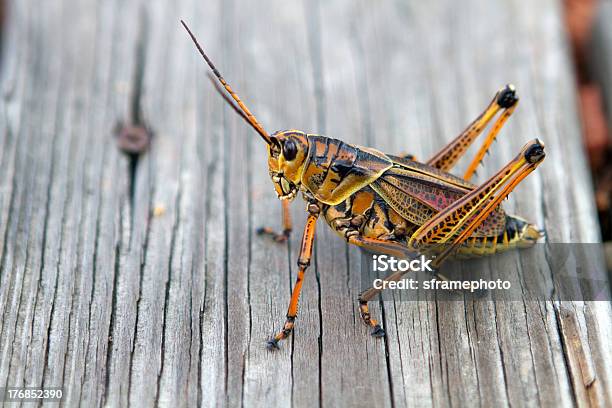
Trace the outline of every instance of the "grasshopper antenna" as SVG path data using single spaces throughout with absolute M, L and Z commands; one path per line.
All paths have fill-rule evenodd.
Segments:
M 236 103 L 235 105 L 230 98 L 221 91 L 220 87 L 215 83 L 216 90 L 221 94 L 225 101 L 229 103 L 236 112 L 252 126 L 269 145 L 273 142 L 272 141 L 269 135 L 255 117 L 232 89 L 203 50 L 196 38 L 184 21 L 181 19 L 181 23 L 188 33 L 199 52 L 206 62 L 221 85 Z
M 249 122 L 248 118 L 245 114 L 240 108 L 240 107 L 236 105 L 232 99 L 224 93 L 224 88 L 222 88 L 217 81 L 215 76 L 209 72 L 207 76 L 211 82 L 217 92 L 234 110 L 234 111 L 246 121 Z

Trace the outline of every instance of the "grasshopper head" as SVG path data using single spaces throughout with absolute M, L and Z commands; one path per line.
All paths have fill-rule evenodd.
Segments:
M 305 133 L 295 130 L 280 131 L 270 136 L 267 132 L 224 78 L 204 51 L 193 34 L 184 21 L 180 20 L 199 52 L 212 72 L 209 76 L 215 88 L 232 109 L 252 127 L 268 145 L 268 155 L 269 173 L 274 183 L 277 194 L 280 199 L 293 199 L 299 190 L 301 177 L 303 172 L 308 152 L 308 140 Z
M 289 130 L 277 132 L 270 137 L 271 142 L 268 146 L 268 163 L 270 176 L 275 186 L 276 192 L 280 200 L 290 200 L 294 198 L 299 190 L 302 175 L 308 153 L 308 140 L 305 133 L 297 130 Z

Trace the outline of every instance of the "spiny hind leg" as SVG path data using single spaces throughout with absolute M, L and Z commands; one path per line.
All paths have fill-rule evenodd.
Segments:
M 503 111 L 502 115 L 498 117 L 464 176 L 466 180 L 470 179 L 474 173 L 476 168 L 488 150 L 491 144 L 495 139 L 501 128 L 516 108 L 518 101 L 515 89 L 513 85 L 507 85 L 497 92 L 488 106 L 467 128 L 452 141 L 433 156 L 426 163 L 443 171 L 450 171 L 488 124 L 496 115 L 501 110 Z
M 503 108 L 503 112 L 497 119 L 488 133 L 482 144 L 470 163 L 463 177 L 465 180 L 470 181 L 472 177 L 476 172 L 477 167 L 481 164 L 484 157 L 488 152 L 492 144 L 496 139 L 501 129 L 508 119 L 513 113 L 518 105 L 518 98 L 512 85 L 508 85 L 501 92 L 497 103 Z
M 290 202 L 287 200 L 282 200 L 282 220 L 283 228 L 282 232 L 276 232 L 273 228 L 267 227 L 261 227 L 256 230 L 258 235 L 267 235 L 272 237 L 275 242 L 283 243 L 287 241 L 290 236 L 292 229 L 292 224 L 290 210 Z
M 517 156 L 488 180 L 446 208 L 420 227 L 411 237 L 408 242 L 408 247 L 416 251 L 424 251 L 433 249 L 438 254 L 432 264 L 437 268 L 464 242 L 469 238 L 472 234 L 497 207 L 504 198 L 529 174 L 538 166 L 545 157 L 543 145 L 536 139 L 525 145 Z

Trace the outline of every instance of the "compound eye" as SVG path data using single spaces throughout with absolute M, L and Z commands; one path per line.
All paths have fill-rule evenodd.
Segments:
M 281 146 L 279 142 L 276 138 L 273 137 L 271 138 L 272 142 L 270 145 L 270 153 L 271 157 L 276 158 L 278 158 L 279 155 L 281 150 Z
M 283 145 L 283 155 L 286 160 L 290 161 L 294 159 L 296 157 L 297 153 L 297 147 L 294 141 L 290 139 L 288 139 Z

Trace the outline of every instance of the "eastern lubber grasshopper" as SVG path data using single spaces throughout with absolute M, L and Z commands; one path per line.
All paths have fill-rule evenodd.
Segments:
M 278 131 L 270 136 L 225 80 L 205 53 L 186 24 L 181 22 L 212 71 L 211 80 L 222 97 L 262 138 L 268 146 L 268 168 L 277 194 L 283 203 L 283 232 L 279 234 L 266 227 L 258 231 L 271 235 L 278 241 L 286 240 L 291 230 L 288 203 L 301 191 L 307 205 L 308 214 L 298 259 L 298 272 L 283 329 L 267 342 L 268 349 L 278 348 L 278 342 L 291 334 L 297 314 L 299 297 L 305 272 L 310 263 L 317 219 L 321 215 L 335 232 L 350 243 L 374 252 L 403 256 L 413 253 L 434 253 L 436 257 L 432 264 L 437 268 L 450 256 L 459 253 L 478 256 L 492 254 L 513 247 L 531 246 L 542 236 L 539 229 L 521 218 L 506 214 L 499 204 L 517 185 L 541 163 L 545 156 L 543 144 L 536 139 L 528 142 L 514 158 L 480 186 L 469 183 L 472 176 L 503 125 L 516 108 L 518 101 L 514 87 L 509 84 L 497 92 L 488 106 L 463 132 L 426 162 L 419 162 L 414 157 L 385 154 L 375 149 L 351 145 L 340 140 L 295 130 Z M 462 178 L 449 173 L 474 141 L 495 117 L 494 123 Z M 367 303 L 381 291 L 371 288 L 359 294 L 360 313 L 364 322 L 371 327 L 373 336 L 382 337 L 386 333 L 370 315 Z M 384 279 L 399 280 L 404 273 L 396 272 Z

